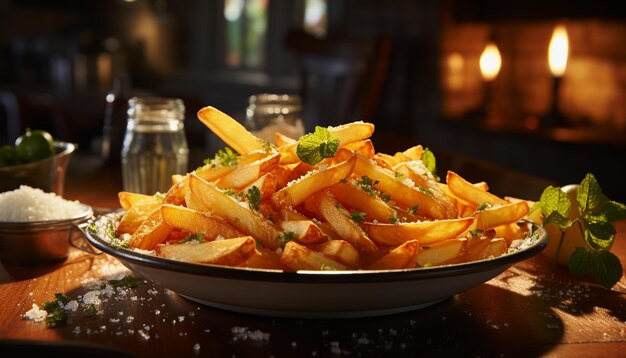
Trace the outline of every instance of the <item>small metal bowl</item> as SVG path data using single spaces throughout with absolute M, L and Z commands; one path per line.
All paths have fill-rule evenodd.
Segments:
M 70 241 L 73 233 L 79 231 L 78 226 L 93 217 L 93 209 L 87 205 L 81 204 L 85 208 L 80 214 L 72 218 L 57 220 L 22 222 L 0 222 L 0 261 L 4 263 L 26 265 L 34 265 L 52 263 L 68 258 Z
M 65 177 L 70 158 L 77 148 L 76 144 L 67 142 L 55 141 L 53 144 L 56 150 L 56 155 L 35 162 L 5 167 L 0 168 L 0 192 L 3 192 L 17 189 L 22 185 L 27 185 L 32 187 L 41 189 L 46 192 L 53 192 L 60 196 L 63 196 Z

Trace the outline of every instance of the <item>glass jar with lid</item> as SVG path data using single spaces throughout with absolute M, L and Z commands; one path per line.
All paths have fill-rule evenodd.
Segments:
M 246 113 L 245 127 L 258 137 L 272 143 L 275 143 L 275 133 L 279 132 L 291 138 L 296 139 L 304 135 L 305 129 L 301 116 L 302 112 L 302 108 L 300 96 L 293 94 L 260 93 L 250 96 Z
M 172 186 L 172 174 L 185 174 L 187 171 L 189 151 L 184 126 L 185 107 L 182 99 L 154 97 L 134 97 L 129 100 L 127 113 L 128 119 L 121 153 L 122 165 L 123 187 L 125 191 L 147 194 L 164 193 Z

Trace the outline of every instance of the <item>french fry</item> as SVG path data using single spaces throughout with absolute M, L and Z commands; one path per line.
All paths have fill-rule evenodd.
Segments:
M 349 268 L 339 262 L 328 257 L 321 253 L 308 248 L 290 240 L 285 246 L 281 255 L 281 262 L 291 269 L 296 271 L 301 270 L 346 270 Z
M 517 222 L 526 216 L 529 212 L 529 208 L 527 202 L 523 201 L 507 204 L 492 207 L 479 211 L 475 213 L 475 227 L 482 230 L 494 228 L 501 225 Z
M 337 240 L 327 240 L 312 246 L 313 250 L 320 252 L 329 257 L 351 268 L 357 268 L 361 267 L 361 261 L 359 251 L 346 241 L 341 239 Z
M 275 142 L 278 147 L 283 146 L 289 144 L 295 143 L 297 139 L 294 139 L 280 132 L 276 132 L 275 135 Z
M 311 244 L 320 242 L 326 239 L 326 235 L 324 233 L 313 221 L 309 220 L 285 220 L 280 223 L 282 230 L 286 232 L 292 232 L 296 235 L 298 243 L 307 244 Z
M 448 171 L 446 179 L 446 182 L 451 192 L 456 196 L 475 205 L 479 205 L 483 203 L 494 204 L 498 204 L 503 205 L 508 203 L 505 200 L 487 191 L 485 191 L 477 187 L 453 171 Z
M 158 209 L 161 204 L 162 204 L 163 200 L 160 196 L 155 195 L 151 196 L 139 194 L 131 199 L 137 199 L 130 208 L 125 211 L 117 226 L 116 231 L 117 235 L 126 234 L 133 234 L 141 224 L 143 222 L 148 219 L 152 212 Z M 126 197 L 130 198 L 131 196 Z
M 239 189 L 248 185 L 275 167 L 278 163 L 279 159 L 279 153 L 274 153 L 256 161 L 237 166 L 233 171 L 221 177 L 217 183 L 217 186 L 222 189 L 230 188 Z
M 262 150 L 267 146 L 267 142 L 255 136 L 236 120 L 230 116 L 211 106 L 207 106 L 199 110 L 197 115 L 201 122 L 206 126 L 228 145 L 241 154 L 250 152 L 256 150 Z
M 252 255 L 245 261 L 238 266 L 242 267 L 258 269 L 283 270 L 289 270 L 289 268 L 283 264 L 280 260 L 280 255 L 276 251 L 265 248 L 257 248 L 257 251 Z
M 349 213 L 344 209 L 340 205 L 328 192 L 323 191 L 312 195 L 309 199 L 320 215 L 324 218 L 338 235 L 353 246 L 362 253 L 369 255 L 375 253 L 378 249 L 377 245 L 370 239 L 360 226 L 351 219 Z
M 415 186 L 425 188 L 434 200 L 438 202 L 445 212 L 447 218 L 457 217 L 458 213 L 454 204 L 441 188 L 433 175 L 423 163 L 421 160 L 407 160 L 394 167 L 394 171 L 402 173 L 414 182 Z
M 301 203 L 308 197 L 317 192 L 337 183 L 351 174 L 356 162 L 356 156 L 349 159 L 336 165 L 320 170 L 302 178 L 283 188 L 274 193 L 271 198 L 272 204 L 277 208 L 288 206 L 293 207 Z
M 188 184 L 188 179 L 184 176 L 178 176 L 176 181 L 169 189 L 166 193 L 163 202 L 165 203 L 177 205 L 183 205 L 185 202 L 185 197 L 186 193 L 189 189 Z
M 360 189 L 352 183 L 338 183 L 328 188 L 329 192 L 332 193 L 336 200 L 346 207 L 347 206 L 366 213 L 365 220 L 369 221 L 378 220 L 376 221 L 386 222 L 397 215 L 396 211 L 392 208 L 376 195 L 372 195 Z
M 259 189 L 261 196 L 261 200 L 264 201 L 270 198 L 273 193 L 277 190 L 278 184 L 278 178 L 270 172 L 267 172 L 251 183 L 247 186 L 240 190 L 245 193 L 253 187 L 257 187 Z
M 418 207 L 418 213 L 436 219 L 445 219 L 450 218 L 448 212 L 426 190 L 421 190 L 417 187 L 404 181 L 398 180 L 394 173 L 379 166 L 369 159 L 357 153 L 357 162 L 354 168 L 354 172 L 358 175 L 367 177 L 379 182 L 374 186 L 379 190 L 391 195 L 391 199 L 407 207 Z
M 454 239 L 451 239 L 438 242 L 425 246 L 423 244 L 422 248 L 416 257 L 417 265 L 421 267 L 430 266 L 437 266 L 452 262 L 460 256 L 463 255 L 467 241 L 465 238 L 458 238 Z
M 380 245 L 391 246 L 397 246 L 414 239 L 418 240 L 422 245 L 426 245 L 453 238 L 466 231 L 475 219 L 471 217 L 467 218 L 463 218 L 429 221 L 413 222 L 389 224 L 390 223 L 363 223 L 363 227 L 373 241 Z
M 244 233 L 234 228 L 224 220 L 216 216 L 209 216 L 202 212 L 184 207 L 168 204 L 163 204 L 160 208 L 163 222 L 173 227 L 178 228 L 193 233 L 202 233 L 207 241 L 215 240 L 217 237 L 230 238 L 245 236 Z
M 199 200 L 206 207 L 211 209 L 214 214 L 222 217 L 233 226 L 249 235 L 253 235 L 263 245 L 274 250 L 282 245 L 278 237 L 281 232 L 268 221 L 255 213 L 249 208 L 242 205 L 234 198 L 229 196 L 223 192 L 213 184 L 207 182 L 192 173 L 189 178 L 190 191 L 197 196 Z
M 498 257 L 506 253 L 508 249 L 508 244 L 506 238 L 499 237 L 491 240 L 485 249 L 482 253 L 482 258 L 489 258 Z
M 132 234 L 128 242 L 130 248 L 146 250 L 153 250 L 157 245 L 166 241 L 173 228 L 162 221 L 161 210 L 156 209 L 150 214 L 148 218 L 141 222 L 140 226 Z
M 422 155 L 424 151 L 424 150 L 423 146 L 418 144 L 409 148 L 401 152 L 412 160 L 421 160 Z
M 467 241 L 465 251 L 463 255 L 459 257 L 458 262 L 469 262 L 483 259 L 484 258 L 483 254 L 485 250 L 489 245 L 491 241 L 495 236 L 495 230 L 492 229 L 483 231 L 474 235 L 467 235 Z
M 118 192 L 118 198 L 120 205 L 124 210 L 128 210 L 134 205 L 140 202 L 145 201 L 156 201 L 160 204 L 161 200 L 153 195 L 143 194 L 125 191 Z
M 398 246 L 366 267 L 371 270 L 387 270 L 394 269 L 415 268 L 417 264 L 417 256 L 420 251 L 420 243 L 416 240 L 410 240 Z
M 155 250 L 157 254 L 165 258 L 185 262 L 232 266 L 236 266 L 243 263 L 256 253 L 256 241 L 250 236 L 245 236 L 235 238 L 197 243 L 189 243 L 166 245 L 158 245 Z

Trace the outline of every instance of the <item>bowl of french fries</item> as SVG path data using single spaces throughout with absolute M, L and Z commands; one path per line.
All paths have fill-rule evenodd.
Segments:
M 531 200 L 492 194 L 486 182 L 472 183 L 456 172 L 448 171 L 442 179 L 436 173 L 434 154 L 420 144 L 392 154 L 376 151 L 371 139 L 375 125 L 364 122 L 354 122 L 327 128 L 320 127 L 300 138 L 290 138 L 277 131 L 275 144 L 257 138 L 233 118 L 209 105 L 198 112 L 198 118 L 228 145 L 194 171 L 174 175 L 168 192 L 149 195 L 123 191 L 118 194 L 121 210 L 95 219 L 85 232 L 92 245 L 118 258 L 135 272 L 198 302 L 235 311 L 293 317 L 347 317 L 388 314 L 427 306 L 493 278 L 514 264 L 540 252 L 548 244 L 545 230 L 530 215 Z

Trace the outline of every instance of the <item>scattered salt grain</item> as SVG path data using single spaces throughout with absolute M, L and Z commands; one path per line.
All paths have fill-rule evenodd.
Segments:
M 30 187 L 22 184 L 18 189 L 0 193 L 0 221 L 13 222 L 43 221 L 48 220 L 55 220 L 72 218 L 80 216 L 86 208 L 77 201 L 68 201 L 59 196 L 54 193 L 45 192 L 40 189 Z
M 25 313 L 24 318 L 25 319 L 32 320 L 35 322 L 39 322 L 43 321 L 46 317 L 48 313 L 44 310 L 40 309 L 38 305 L 37 304 L 33 304 L 31 309 Z

